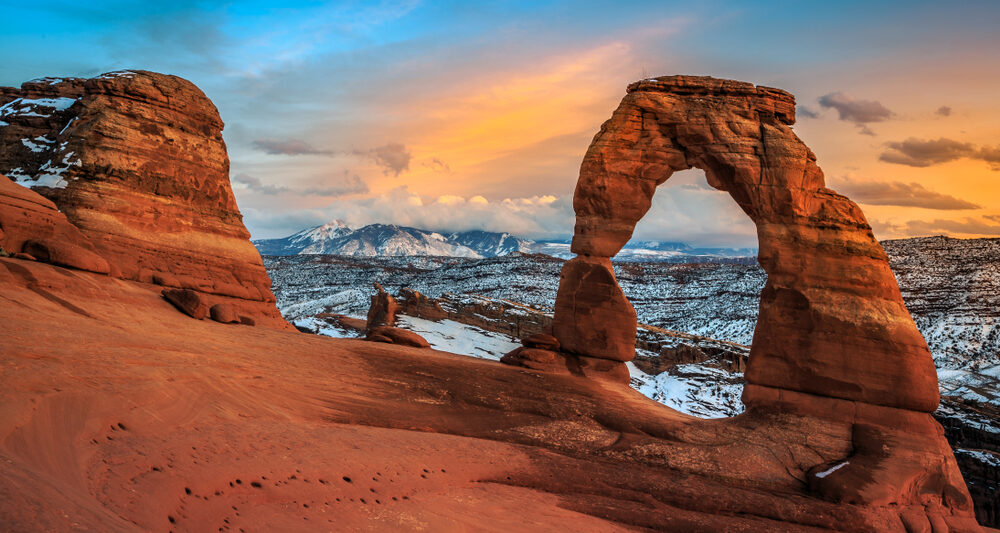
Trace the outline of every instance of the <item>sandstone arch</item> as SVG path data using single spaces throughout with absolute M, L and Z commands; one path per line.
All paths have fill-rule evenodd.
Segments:
M 594 139 L 584 159 L 573 200 L 577 217 L 572 251 L 579 255 L 564 266 L 557 298 L 553 329 L 564 351 L 591 358 L 626 362 L 634 356 L 636 314 L 615 281 L 610 260 L 630 238 L 634 226 L 650 207 L 653 191 L 676 171 L 695 167 L 704 170 L 709 185 L 728 192 L 758 227 L 759 259 L 768 276 L 751 351 L 744 401 L 748 406 L 776 400 L 788 391 L 927 412 L 934 411 L 939 401 L 936 375 L 930 352 L 904 305 L 885 254 L 857 205 L 826 187 L 814 155 L 793 131 L 795 98 L 787 92 L 741 82 L 704 77 L 672 76 L 640 81 L 629 86 L 627 95 Z

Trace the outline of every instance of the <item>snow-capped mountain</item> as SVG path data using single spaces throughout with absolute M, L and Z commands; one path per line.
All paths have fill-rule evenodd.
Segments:
M 508 233 L 500 233 L 477 230 L 450 234 L 449 238 L 453 241 L 476 251 L 482 257 L 494 257 L 506 255 L 515 252 L 529 253 L 533 251 L 533 247 L 536 242 L 514 236 Z
M 570 239 L 536 241 L 516 236 L 509 233 L 478 230 L 453 233 L 443 233 L 397 225 L 375 224 L 353 229 L 339 219 L 327 224 L 304 230 L 287 237 L 275 239 L 261 239 L 252 241 L 262 255 L 284 256 L 321 254 L 360 257 L 435 256 L 478 259 L 504 256 L 513 253 L 540 253 L 568 260 L 574 256 L 570 249 Z M 618 261 L 705 262 L 753 262 L 757 250 L 748 248 L 697 248 L 678 242 L 644 240 L 631 242 L 614 258 Z
M 465 258 L 491 257 L 498 254 L 489 252 L 502 248 L 510 240 L 507 234 L 483 232 L 467 232 L 483 234 L 462 239 L 465 234 L 446 235 L 436 232 L 396 225 L 372 224 L 354 230 L 342 221 L 336 220 L 327 224 L 302 231 L 285 238 L 256 240 L 252 242 L 263 255 L 306 255 L 323 254 L 358 257 L 437 256 Z
M 324 251 L 326 243 L 330 242 L 353 232 L 345 223 L 339 220 L 335 220 L 326 224 L 312 228 L 306 229 L 284 238 L 255 240 L 253 243 L 262 255 L 284 255 L 333 253 Z

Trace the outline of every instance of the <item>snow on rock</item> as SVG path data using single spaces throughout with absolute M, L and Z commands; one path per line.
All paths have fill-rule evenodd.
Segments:
M 76 103 L 77 99 L 73 98 L 59 97 L 54 98 L 40 98 L 34 99 L 22 98 L 18 98 L 0 107 L 0 118 L 12 116 L 27 117 L 47 117 L 51 116 L 53 112 L 64 111 Z M 45 111 L 44 115 L 41 111 Z
M 356 302 L 369 299 L 367 293 L 359 289 L 347 289 L 331 294 L 317 294 L 315 299 L 306 299 L 293 303 L 286 304 L 280 308 L 283 316 L 294 324 L 297 320 L 310 318 L 318 314 L 325 313 L 352 314 L 359 315 Z M 316 291 L 323 291 L 322 286 Z
M 627 363 L 631 377 L 631 386 L 647 397 L 683 413 L 703 418 L 723 418 L 737 415 L 744 411 L 744 407 L 740 399 L 743 387 L 743 375 L 712 367 L 695 364 L 687 364 L 677 365 L 655 376 L 647 374 L 638 369 L 633 363 Z
M 36 143 L 29 139 L 21 139 L 22 144 L 30 150 L 37 153 L 45 151 L 51 148 L 48 146 L 36 144 Z
M 964 455 L 972 458 L 980 462 L 995 468 L 1000 468 L 1000 455 L 987 452 L 980 450 L 958 448 L 953 451 L 957 454 Z
M 816 477 L 820 478 L 824 478 L 839 469 L 849 464 L 849 460 L 834 466 L 822 472 L 816 473 Z
M 520 343 L 507 336 L 451 320 L 432 321 L 400 314 L 397 319 L 397 326 L 414 332 L 425 338 L 433 348 L 443 351 L 485 359 L 498 360 L 505 354 L 520 346 Z

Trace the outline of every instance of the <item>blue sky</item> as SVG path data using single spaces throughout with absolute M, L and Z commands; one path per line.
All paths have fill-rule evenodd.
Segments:
M 983 155 L 1000 141 L 1000 61 L 1000 3 L 967 1 L 956 7 L 937 2 L 508 2 L 485 5 L 462 2 L 349 2 L 223 3 L 181 2 L 47 2 L 43 7 L 4 1 L 5 25 L 0 37 L 0 85 L 15 85 L 39 76 L 91 76 L 116 69 L 139 68 L 179 75 L 197 83 L 216 104 L 225 122 L 237 198 L 254 237 L 278 236 L 337 217 L 352 223 L 393 222 L 444 230 L 483 228 L 543 237 L 570 234 L 572 227 L 571 197 L 579 162 L 593 133 L 612 112 L 628 83 L 644 76 L 684 73 L 729 77 L 790 90 L 814 118 L 802 116 L 796 130 L 818 155 L 830 185 L 860 201 L 878 235 L 888 237 L 942 232 L 965 236 L 1000 234 L 999 175 L 987 156 L 971 155 L 926 165 L 910 156 L 925 154 L 934 144 L 900 144 L 910 138 L 926 143 L 943 137 L 973 146 Z M 752 245 L 754 228 L 728 197 L 706 188 L 697 172 L 669 180 L 636 235 L 709 244 Z M 875 101 L 889 112 L 884 119 L 843 112 Z M 898 157 L 881 157 L 892 150 L 910 150 Z

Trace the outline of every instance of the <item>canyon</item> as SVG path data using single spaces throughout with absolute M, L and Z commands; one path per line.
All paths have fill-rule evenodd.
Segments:
M 525 350 L 547 353 L 542 370 L 406 346 L 303 334 L 281 319 L 260 257 L 250 243 L 229 186 L 219 113 L 195 86 L 176 77 L 132 70 L 84 80 L 41 80 L 1 91 L 0 161 L 20 189 L 0 188 L 0 242 L 7 257 L 0 257 L 0 318 L 4 325 L 0 395 L 0 519 L 8 530 L 396 529 L 429 530 L 942 531 L 982 531 L 943 429 L 930 415 L 939 402 L 933 360 L 902 299 L 886 257 L 854 203 L 824 188 L 815 158 L 788 127 L 794 120 L 794 97 L 782 91 L 711 78 L 665 77 L 634 83 L 586 155 L 577 192 L 576 259 L 566 262 L 555 305 L 554 344 L 530 340 L 509 362 L 540 361 Z M 671 169 L 704 167 L 711 185 L 727 190 L 762 229 L 761 262 L 768 275 L 747 369 L 743 415 L 715 420 L 696 419 L 658 404 L 626 386 L 620 373 L 635 353 L 636 313 L 618 285 L 610 261 Z

